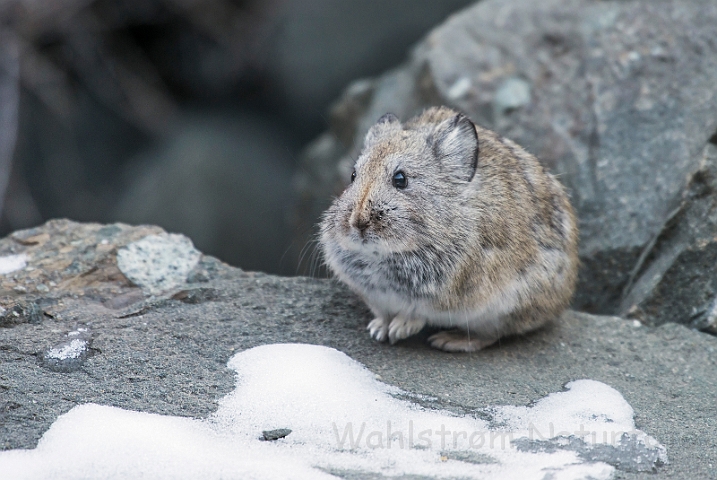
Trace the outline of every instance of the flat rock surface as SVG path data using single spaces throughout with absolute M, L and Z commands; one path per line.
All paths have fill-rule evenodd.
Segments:
M 526 405 L 562 388 L 568 381 L 586 378 L 601 381 L 618 390 L 634 409 L 636 426 L 665 445 L 670 463 L 658 469 L 657 475 L 617 471 L 617 478 L 717 478 L 717 338 L 672 323 L 650 328 L 625 319 L 567 312 L 557 325 L 524 337 L 504 340 L 495 346 L 473 354 L 456 355 L 432 350 L 424 343 L 427 333 L 394 346 L 373 342 L 364 330 L 371 313 L 344 287 L 332 281 L 300 277 L 286 278 L 245 272 L 204 256 L 183 285 L 160 295 L 149 296 L 126 279 L 116 266 L 116 252 L 128 243 L 161 232 L 155 227 L 106 226 L 55 220 L 42 227 L 0 240 L 0 255 L 27 254 L 27 268 L 2 275 L 0 304 L 6 309 L 0 322 L 0 443 L 3 449 L 32 448 L 57 417 L 77 405 L 90 402 L 140 411 L 201 418 L 217 410 L 217 401 L 235 387 L 235 377 L 225 364 L 234 353 L 262 344 L 294 342 L 332 346 L 358 360 L 388 383 L 410 392 L 436 397 L 429 406 L 464 412 L 490 405 Z M 89 344 L 81 362 L 65 371 L 55 371 L 42 361 L 51 348 L 68 340 L 68 333 L 80 331 Z

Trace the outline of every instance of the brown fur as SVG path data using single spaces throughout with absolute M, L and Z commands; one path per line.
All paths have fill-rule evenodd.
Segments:
M 465 333 L 433 336 L 432 345 L 449 350 L 477 350 L 504 335 L 528 332 L 557 317 L 568 305 L 576 282 L 578 233 L 575 218 L 564 189 L 552 175 L 546 173 L 535 158 L 513 142 L 474 124 L 450 108 L 432 108 L 403 125 L 394 117 L 386 117 L 367 134 L 364 151 L 356 165 L 356 180 L 326 213 L 322 225 L 322 243 L 327 262 L 337 276 L 360 294 L 378 317 L 370 326 L 372 335 L 380 340 L 388 337 L 392 342 L 412 334 L 425 323 L 441 326 L 453 324 Z M 409 188 L 396 190 L 390 181 L 397 169 L 407 175 Z M 477 162 L 473 161 L 477 146 Z

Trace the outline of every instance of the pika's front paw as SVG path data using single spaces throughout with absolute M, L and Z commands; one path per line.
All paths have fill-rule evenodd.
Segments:
M 380 342 L 387 340 L 389 329 L 389 322 L 380 317 L 377 317 L 368 324 L 367 329 L 369 331 L 371 337 Z
M 450 352 L 474 352 L 491 345 L 497 341 L 496 339 L 489 340 L 472 337 L 466 332 L 457 330 L 449 330 L 445 331 L 441 331 L 429 337 L 427 342 L 434 348 Z
M 388 336 L 390 344 L 394 344 L 398 341 L 409 337 L 419 332 L 425 325 L 425 321 L 401 317 L 402 316 L 396 316 L 390 323 L 388 330 Z

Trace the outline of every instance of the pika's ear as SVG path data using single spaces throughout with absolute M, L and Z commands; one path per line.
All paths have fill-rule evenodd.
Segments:
M 446 169 L 454 169 L 461 179 L 469 182 L 473 179 L 477 166 L 479 148 L 477 132 L 474 123 L 466 116 L 460 113 L 445 120 L 438 125 L 433 136 L 433 149 L 437 158 Z
M 377 123 L 370 128 L 365 138 L 364 144 L 368 145 L 373 143 L 380 138 L 387 135 L 402 129 L 402 126 L 397 116 L 392 113 L 386 113 L 378 119 Z

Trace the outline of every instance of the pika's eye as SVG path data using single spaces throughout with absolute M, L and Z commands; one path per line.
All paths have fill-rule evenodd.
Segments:
M 397 171 L 394 175 L 392 179 L 392 183 L 394 187 L 398 189 L 402 189 L 406 188 L 407 184 L 407 179 L 405 175 L 402 171 Z
M 354 169 L 351 175 L 351 183 L 353 183 L 356 178 L 356 172 Z

